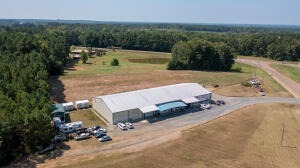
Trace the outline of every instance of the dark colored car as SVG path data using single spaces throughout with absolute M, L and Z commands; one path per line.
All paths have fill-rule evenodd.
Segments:
M 92 131 L 97 130 L 101 128 L 99 125 L 94 125 L 96 126 L 92 127 Z
M 104 133 L 98 133 L 94 135 L 96 139 L 97 138 L 100 138 L 104 136 L 106 136 L 106 134 Z
M 112 140 L 111 137 L 107 136 L 104 136 L 98 139 L 100 140 L 98 141 L 103 142 Z
M 80 128 L 82 129 L 78 129 L 76 132 L 76 134 L 80 135 L 80 134 L 84 133 L 88 133 L 88 129 L 86 128 Z
M 220 106 L 220 104 L 224 105 L 226 103 L 222 100 L 217 100 L 217 104 L 218 102 Z

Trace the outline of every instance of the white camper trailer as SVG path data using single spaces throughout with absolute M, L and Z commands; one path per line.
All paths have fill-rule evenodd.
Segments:
M 74 107 L 74 106 L 73 102 L 67 102 L 69 103 L 64 103 L 62 104 L 64 109 L 67 111 L 72 111 Z
M 69 133 L 73 132 L 82 127 L 82 121 L 78 121 L 76 122 L 68 123 L 66 124 L 62 124 L 60 127 L 60 131 L 64 133 Z
M 90 105 L 88 100 L 82 100 L 80 101 L 76 101 L 75 104 L 77 109 L 88 108 L 89 108 L 89 104 Z

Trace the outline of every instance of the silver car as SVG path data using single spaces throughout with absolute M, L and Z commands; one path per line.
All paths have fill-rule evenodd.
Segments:
M 128 129 L 133 129 L 134 128 L 132 124 L 130 122 L 126 122 L 125 124 Z
M 124 131 L 125 130 L 127 130 L 127 128 L 125 124 L 123 123 L 117 123 L 117 125 L 120 129 Z

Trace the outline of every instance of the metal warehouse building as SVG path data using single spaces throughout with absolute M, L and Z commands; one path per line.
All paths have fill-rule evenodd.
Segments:
M 188 108 L 194 107 L 206 102 L 210 101 L 211 97 L 211 92 L 204 88 L 200 85 L 196 83 L 183 83 L 179 84 L 165 86 L 147 89 L 134 91 L 115 94 L 95 97 L 93 99 L 93 108 L 104 117 L 108 121 L 113 124 L 120 122 L 135 121 L 141 120 L 146 118 L 169 113 L 176 111 L 182 111 Z

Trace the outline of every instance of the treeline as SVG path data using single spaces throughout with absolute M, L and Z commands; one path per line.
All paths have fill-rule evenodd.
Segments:
M 233 58 L 234 58 L 232 53 L 227 45 L 223 43 L 213 43 L 203 40 L 196 39 L 186 42 L 181 42 L 175 45 L 172 51 L 172 57 L 168 65 L 168 69 L 173 70 L 209 70 L 226 71 L 230 70 L 234 62 Z
M 169 29 L 164 30 L 140 29 L 135 28 L 129 29 L 126 27 L 117 27 L 113 25 L 61 25 L 57 27 L 52 25 L 51 28 L 55 29 L 59 29 L 66 32 L 69 43 L 76 45 L 98 47 L 105 48 L 111 46 L 117 46 L 124 49 L 141 50 L 152 51 L 171 52 L 172 47 L 178 42 L 191 40 L 195 38 L 199 38 L 207 41 L 227 44 L 233 53 L 239 55 L 265 57 L 277 60 L 288 60 L 295 61 L 300 59 L 300 33 L 294 33 L 290 32 L 284 33 L 273 33 L 266 30 L 260 33 L 205 33 L 185 31 L 177 31 Z
M 36 25 L 45 25 L 45 24 L 57 26 L 62 25 L 69 25 L 67 24 L 76 25 L 90 25 L 105 26 L 109 25 L 111 27 L 130 29 L 137 29 L 160 30 L 175 30 L 190 31 L 213 32 L 238 33 L 247 33 L 278 32 L 285 32 L 283 33 L 290 32 L 300 32 L 300 26 L 284 25 L 268 25 L 246 24 L 196 24 L 190 23 L 192 24 L 176 23 L 141 23 L 119 22 L 96 21 L 82 20 L 50 20 L 28 19 L 0 19 L 0 25 L 12 26 L 17 27 L 17 26 L 28 27 L 33 27 Z
M 125 49 L 153 51 L 166 52 L 171 52 L 173 46 L 180 41 L 186 41 L 198 38 L 215 43 L 226 43 L 234 54 L 252 56 L 265 57 L 277 60 L 290 60 L 295 61 L 300 58 L 300 32 L 299 28 L 275 27 L 253 27 L 224 26 L 229 31 L 220 31 L 217 29 L 223 29 L 222 26 L 215 25 L 202 25 L 201 28 L 209 27 L 212 31 L 195 31 L 190 27 L 196 27 L 200 25 L 189 24 L 185 25 L 179 24 L 123 24 L 119 23 L 109 24 L 64 24 L 52 23 L 48 25 L 18 25 L 15 27 L 7 27 L 5 28 L 34 33 L 44 31 L 58 31 L 64 33 L 68 44 L 90 47 L 97 47 L 104 48 L 112 46 L 116 46 Z M 240 31 L 234 31 L 229 29 L 237 29 Z M 228 33 L 218 33 L 220 32 L 230 32 Z
M 51 111 L 51 104 L 48 93 L 49 89 L 48 78 L 50 74 L 60 74 L 63 70 L 63 65 L 68 54 L 69 48 L 64 35 L 58 32 L 51 31 L 51 32 L 46 31 L 35 34 L 10 30 L 0 30 L 0 165 L 7 163 L 12 159 L 18 157 L 34 152 L 43 148 L 49 144 L 52 136 L 52 130 L 50 113 Z

